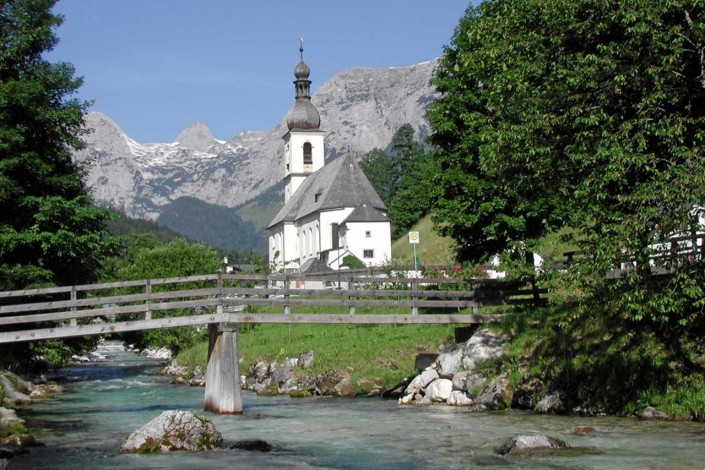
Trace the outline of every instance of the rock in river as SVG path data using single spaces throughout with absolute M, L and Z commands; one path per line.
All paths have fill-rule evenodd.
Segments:
M 497 454 L 504 455 L 511 455 L 532 453 L 534 452 L 567 448 L 568 446 L 565 442 L 559 439 L 543 435 L 520 435 L 508 439 L 494 449 Z
M 130 435 L 121 447 L 122 452 L 141 453 L 163 452 L 179 450 L 192 451 L 210 450 L 218 446 L 222 441 L 222 437 L 211 422 L 205 418 L 186 411 L 172 411 L 166 411 L 143 427 Z

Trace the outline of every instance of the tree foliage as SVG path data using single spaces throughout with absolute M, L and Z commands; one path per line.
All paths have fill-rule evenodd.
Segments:
M 183 239 L 175 239 L 164 245 L 151 246 L 146 245 L 134 253 L 131 263 L 123 267 L 118 276 L 120 280 L 137 280 L 189 276 L 216 273 L 221 267 L 219 257 L 215 250 L 201 243 L 191 243 Z M 143 347 L 166 347 L 175 351 L 191 345 L 199 336 L 198 330 L 191 327 L 179 327 L 173 328 L 144 331 L 125 335 L 126 340 L 137 344 Z M 154 286 L 155 293 L 161 289 L 179 290 L 203 287 L 197 283 L 191 285 L 183 284 L 175 285 Z M 180 311 L 158 312 L 153 312 L 153 318 L 177 315 L 189 315 L 194 313 L 186 308 Z
M 436 163 L 423 145 L 414 139 L 414 128 L 407 122 L 396 131 L 387 152 L 377 149 L 373 149 L 362 157 L 360 166 L 384 203 L 387 205 L 392 223 L 392 234 L 395 238 L 401 236 L 415 223 L 431 210 L 431 178 L 435 171 Z
M 544 234 L 566 225 L 574 229 L 584 253 L 583 260 L 568 272 L 586 309 L 608 313 L 608 324 L 625 335 L 649 334 L 665 342 L 684 363 L 694 365 L 685 346 L 703 332 L 704 283 L 703 256 L 653 259 L 660 247 L 670 248 L 669 236 L 695 232 L 705 204 L 705 14 L 702 1 L 672 0 L 657 2 L 612 2 L 592 0 L 527 2 L 519 0 L 490 0 L 467 10 L 442 58 L 433 80 L 442 97 L 431 105 L 429 116 L 441 171 L 436 176 L 436 223 L 457 241 L 461 260 L 482 261 L 495 252 L 520 245 L 530 247 Z M 606 281 L 605 273 L 618 266 L 630 267 L 624 278 Z M 653 265 L 669 271 L 669 276 L 653 276 Z
M 84 283 L 95 279 L 103 257 L 112 248 L 104 226 L 109 214 L 90 205 L 80 169 L 72 162 L 71 151 L 81 146 L 80 138 L 86 104 L 71 98 L 81 84 L 81 79 L 74 77 L 74 68 L 68 63 L 50 63 L 42 56 L 58 43 L 53 30 L 61 24 L 62 19 L 49 11 L 55 2 L 47 0 L 0 1 L 0 289 L 6 290 L 36 285 L 62 285 Z

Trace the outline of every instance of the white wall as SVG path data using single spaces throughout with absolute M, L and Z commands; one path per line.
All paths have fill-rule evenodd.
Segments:
M 332 224 L 335 223 L 339 224 L 348 217 L 350 213 L 355 209 L 353 208 L 343 208 L 338 210 L 326 211 L 320 213 L 320 228 L 321 232 L 320 236 L 321 242 L 321 250 L 329 250 L 333 248 L 332 241 Z M 340 246 L 343 246 L 342 240 Z
M 345 239 L 348 250 L 362 261 L 368 266 L 378 266 L 387 263 L 391 258 L 391 228 L 389 222 L 346 222 L 347 229 Z M 364 255 L 365 250 L 373 250 L 373 257 L 367 259 Z
M 289 199 L 293 195 L 303 182 L 308 174 L 312 173 L 323 167 L 324 163 L 324 131 L 290 131 L 283 137 L 284 141 L 284 178 L 288 178 L 285 190 L 285 204 Z M 308 166 L 304 166 L 303 146 L 306 142 L 310 142 L 312 146 L 312 165 Z

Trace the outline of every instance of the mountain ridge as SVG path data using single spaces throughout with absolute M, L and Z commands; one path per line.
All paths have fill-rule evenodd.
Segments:
M 166 143 L 140 143 L 131 138 L 107 115 L 97 112 L 86 114 L 86 127 L 92 131 L 84 136 L 85 148 L 74 153 L 75 162 L 86 166 L 86 181 L 97 204 L 114 208 L 133 218 L 157 220 L 167 206 L 182 197 L 193 197 L 209 204 L 231 208 L 238 207 L 272 188 L 283 177 L 281 137 L 286 133 L 285 115 L 273 129 L 262 131 L 243 131 L 226 141 L 215 139 L 206 124 L 194 122 L 181 131 L 175 141 Z M 326 133 L 326 163 L 349 151 L 358 157 L 375 147 L 385 148 L 398 128 L 408 122 L 414 127 L 419 137 L 427 135 L 426 105 L 436 94 L 429 83 L 436 60 L 405 67 L 369 68 L 357 67 L 340 72 L 321 85 L 311 98 L 321 116 L 321 127 Z

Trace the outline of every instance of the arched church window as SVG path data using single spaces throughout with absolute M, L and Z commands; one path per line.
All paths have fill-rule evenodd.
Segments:
M 313 163 L 312 154 L 312 146 L 310 142 L 306 142 L 303 146 L 303 157 L 304 169 L 311 171 Z

